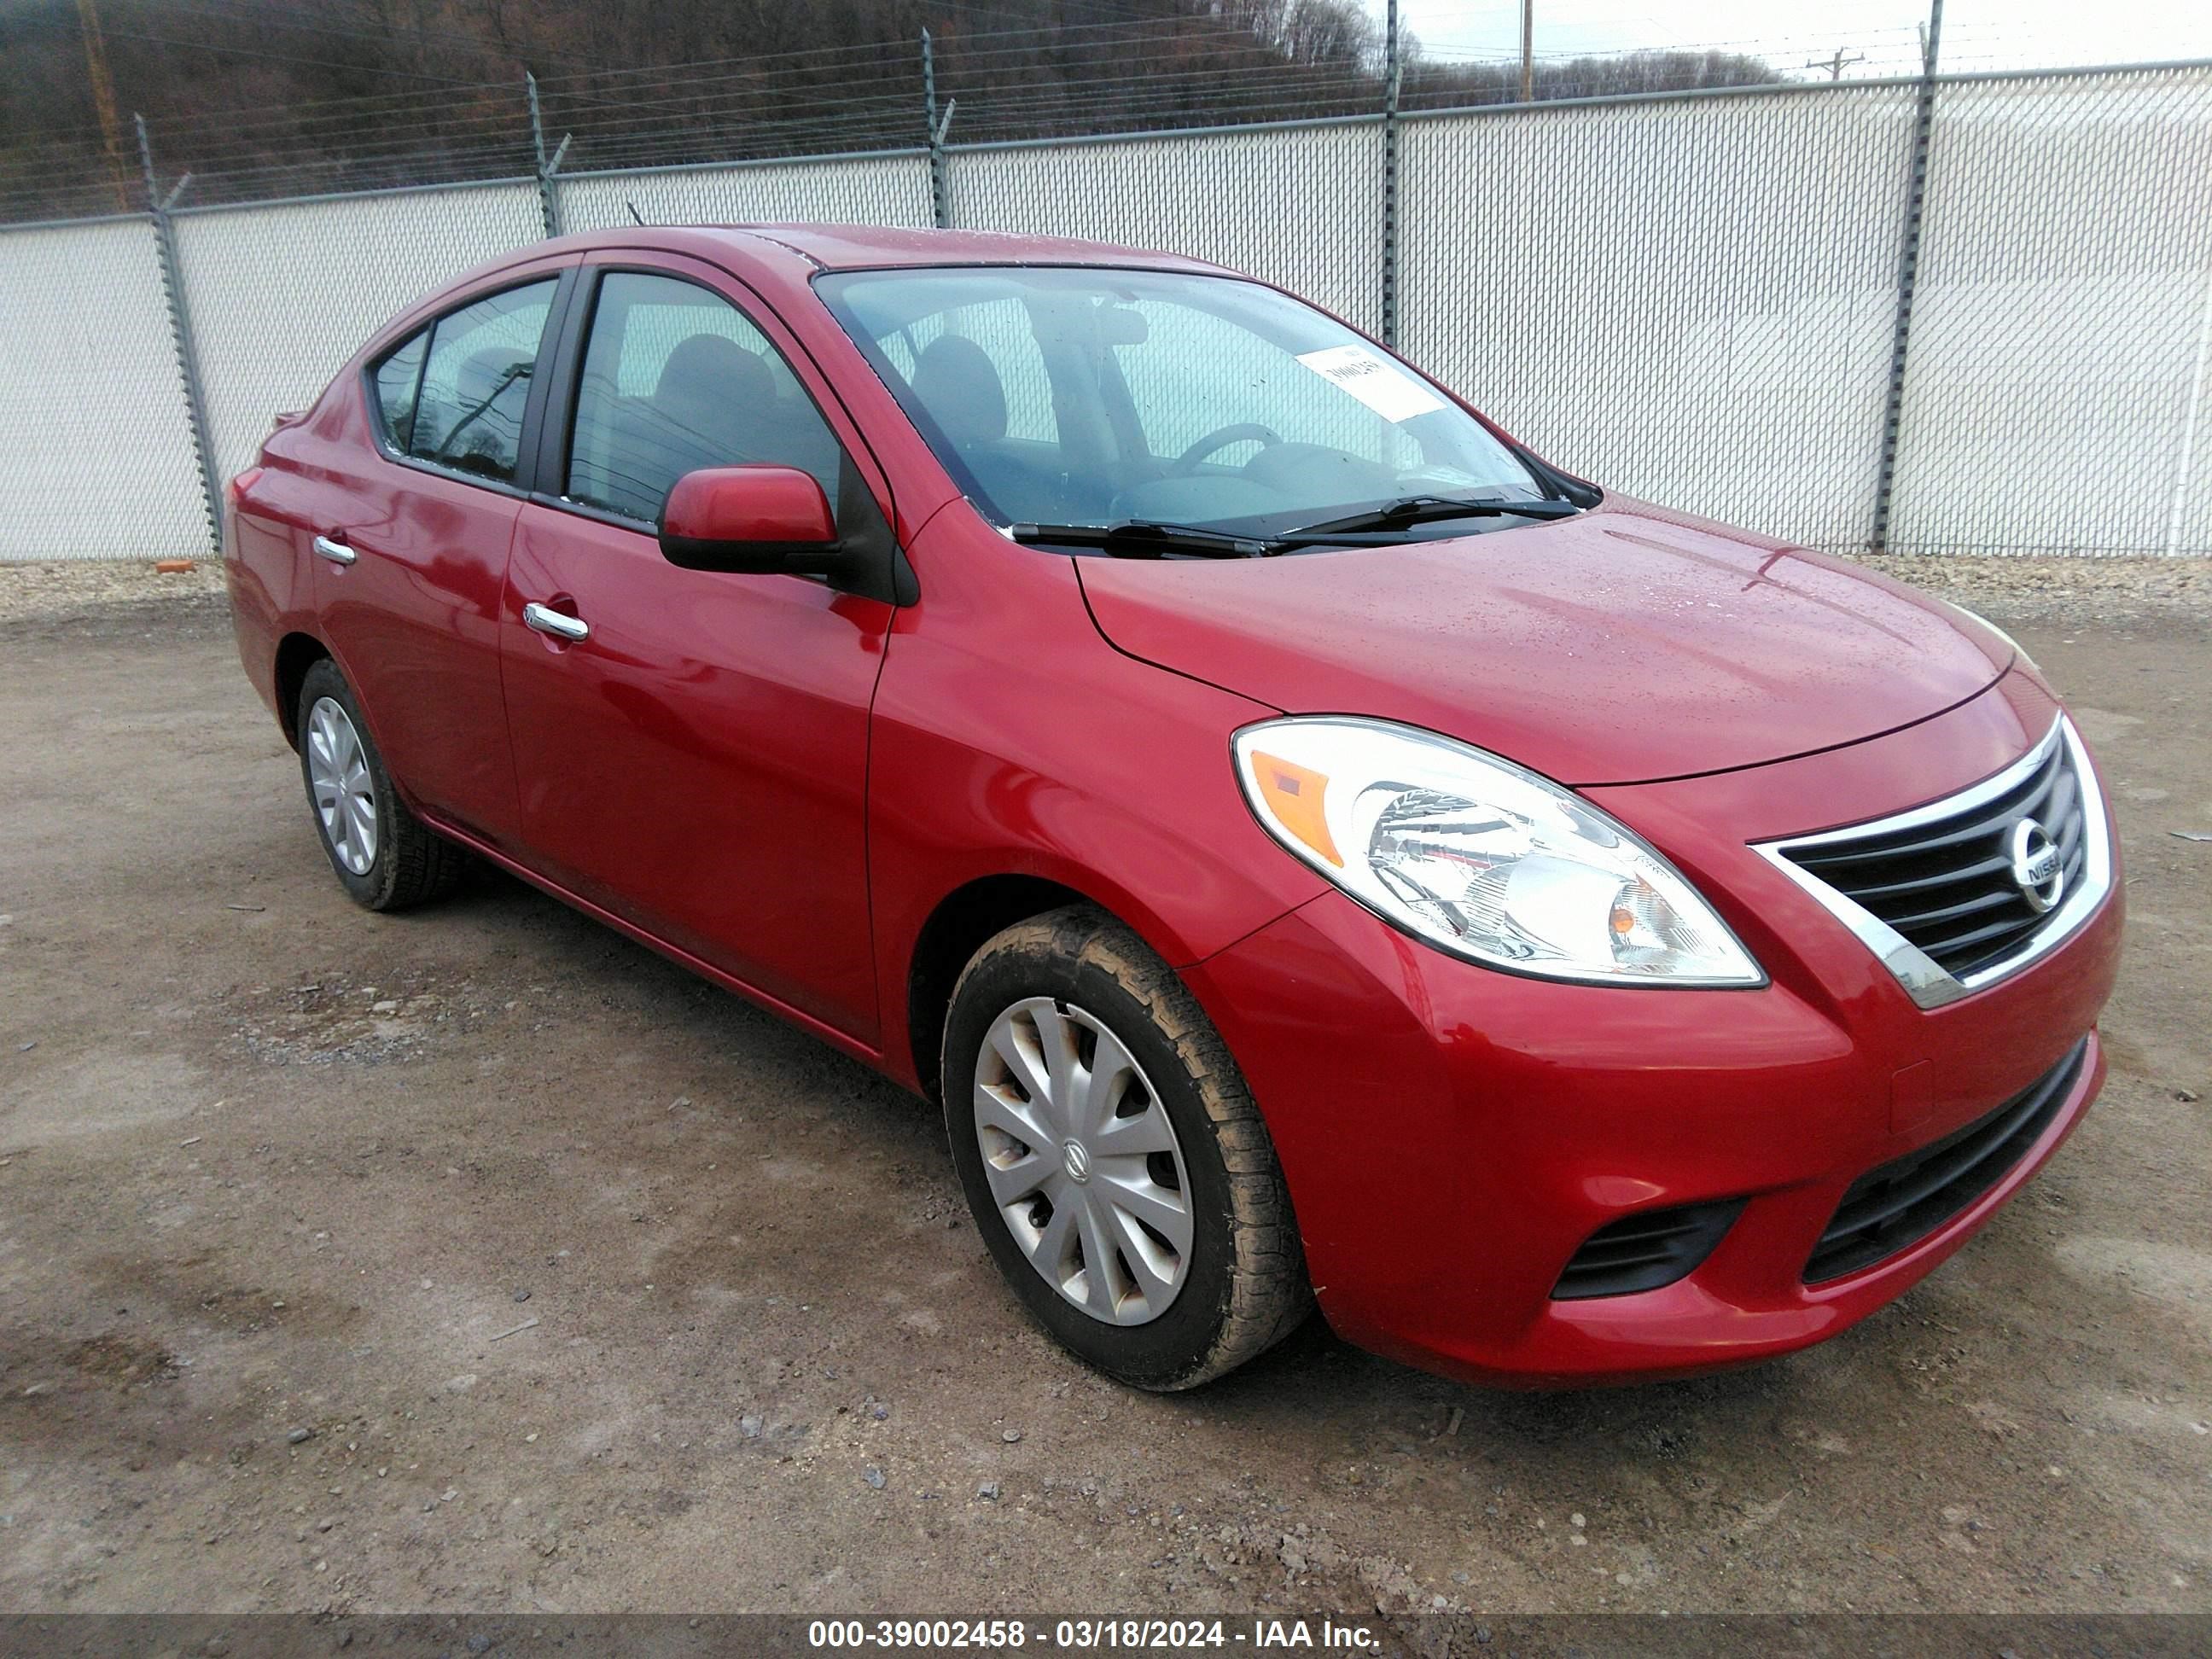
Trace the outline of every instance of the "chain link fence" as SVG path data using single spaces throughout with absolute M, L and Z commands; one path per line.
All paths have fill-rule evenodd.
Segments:
M 1372 119 L 1121 139 L 1010 143 L 956 152 L 949 171 L 952 222 L 958 226 L 1087 239 L 1194 255 L 1279 283 L 1371 332 L 1379 330 L 1384 239 L 1380 120 Z
M 2062 553 L 2212 553 L 2212 64 L 1753 88 L 1058 141 L 947 144 L 934 125 L 927 147 L 861 155 L 598 173 L 559 171 L 558 148 L 533 177 L 0 229 L 0 560 L 204 555 L 211 512 L 204 483 L 248 465 L 274 414 L 307 403 L 376 325 L 453 274 L 552 233 L 647 222 L 810 221 L 971 228 L 1085 237 L 1198 255 L 1282 283 L 1389 339 L 1557 463 L 1618 488 L 1822 549 Z M 1926 154 L 1915 157 L 1921 101 L 1931 111 Z M 175 247 L 173 286 L 160 254 L 165 231 Z
M 1915 92 L 1911 86 L 1715 95 L 1415 118 L 1406 131 L 1407 231 L 1401 286 L 1407 353 L 1542 453 L 1627 491 L 1829 549 L 1868 545 L 1889 361 Z
M 143 217 L 0 232 L 0 559 L 203 555 L 210 545 L 210 524 L 153 226 Z
M 374 331 L 409 303 L 462 270 L 536 241 L 544 234 L 535 183 L 465 185 L 179 212 L 173 218 L 181 276 L 198 356 L 216 477 L 226 479 L 252 464 L 276 412 L 301 409 Z
M 1930 150 L 1929 197 L 1904 396 L 1891 546 L 1905 552 L 1984 544 L 2018 552 L 2181 553 L 2212 551 L 2212 79 L 2202 70 L 1978 82 L 1942 89 Z
M 928 164 L 922 151 L 904 154 L 577 175 L 557 179 L 557 216 L 562 231 L 602 229 L 632 223 L 632 210 L 647 223 L 824 222 L 925 228 L 933 223 Z

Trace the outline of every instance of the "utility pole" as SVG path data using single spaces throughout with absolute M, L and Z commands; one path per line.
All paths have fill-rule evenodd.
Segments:
M 1842 71 L 1847 65 L 1864 61 L 1863 54 L 1847 53 L 1840 45 L 1830 58 L 1808 60 L 1804 67 L 1828 69 L 1832 82 L 1839 81 Z
M 1524 103 L 1533 102 L 1533 14 L 1534 0 L 1522 0 L 1521 15 L 1522 19 L 1521 45 L 1522 52 L 1521 100 Z
M 91 94 L 100 130 L 117 210 L 128 212 L 130 205 L 114 88 L 105 47 L 104 35 L 94 0 L 77 0 Z

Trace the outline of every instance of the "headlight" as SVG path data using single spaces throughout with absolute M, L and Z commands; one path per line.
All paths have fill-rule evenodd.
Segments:
M 1544 977 L 1612 983 L 1728 987 L 1764 984 L 1765 975 L 1715 912 L 1662 856 L 1604 812 L 1559 786 L 1494 755 L 1417 728 L 1350 717 L 1310 717 L 1269 721 L 1239 730 L 1232 742 L 1243 788 L 1261 822 L 1285 847 L 1385 919 L 1452 953 L 1489 965 Z

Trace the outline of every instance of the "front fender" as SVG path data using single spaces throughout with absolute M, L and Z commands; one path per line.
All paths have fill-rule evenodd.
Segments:
M 1267 839 L 1243 801 L 1230 757 L 1231 732 L 1279 711 L 1116 652 L 1092 626 L 1069 558 L 1010 543 L 957 504 L 939 515 L 910 549 L 923 593 L 895 623 L 874 707 L 870 769 L 870 862 L 886 1065 L 911 1084 L 905 992 L 923 928 L 945 897 L 980 878 L 1012 875 L 1052 882 L 1090 898 L 1127 924 L 1170 964 L 1197 963 L 1324 890 L 1322 879 Z

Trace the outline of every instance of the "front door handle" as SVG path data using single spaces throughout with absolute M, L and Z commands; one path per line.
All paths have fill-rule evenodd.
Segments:
M 522 615 L 526 626 L 543 634 L 569 642 L 581 641 L 588 638 L 591 631 L 588 624 L 580 618 L 558 612 L 542 604 L 532 602 L 525 604 Z
M 357 556 L 355 550 L 343 543 L 323 535 L 316 535 L 313 544 L 315 553 L 325 559 L 341 565 L 350 565 L 356 562 Z

